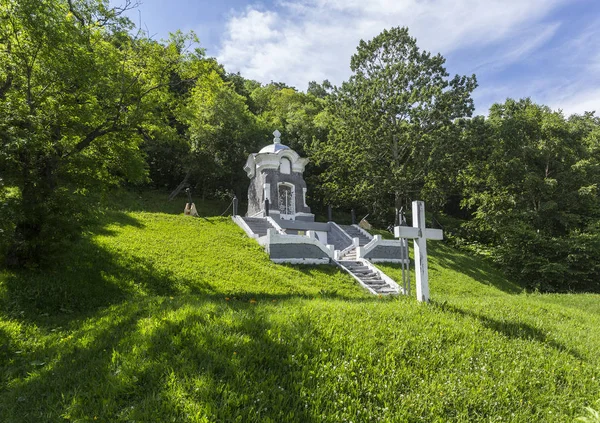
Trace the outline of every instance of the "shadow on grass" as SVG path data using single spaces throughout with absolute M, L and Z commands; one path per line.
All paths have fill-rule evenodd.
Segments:
M 8 366 L 0 366 L 0 421 L 35 422 L 71 420 L 98 421 L 187 421 L 191 415 L 207 415 L 210 421 L 314 421 L 306 407 L 307 399 L 301 397 L 301 386 L 315 382 L 302 379 L 301 366 L 293 358 L 301 351 L 307 358 L 314 355 L 317 343 L 310 320 L 280 323 L 276 329 L 255 304 L 265 302 L 275 307 L 281 302 L 317 298 L 336 298 L 359 302 L 396 301 L 374 297 L 347 298 L 332 291 L 312 295 L 299 293 L 273 294 L 247 292 L 229 299 L 201 281 L 194 281 L 194 286 L 186 285 L 187 296 L 179 296 L 182 283 L 172 272 L 158 269 L 151 261 L 125 256 L 94 243 L 93 234 L 117 235 L 106 228 L 111 225 L 145 227 L 138 220 L 124 213 L 112 212 L 106 214 L 103 223 L 81 239 L 48 270 L 23 270 L 4 274 L 0 292 L 0 313 L 21 324 L 28 334 L 7 332 L 0 327 L 0 359 Z M 15 353 L 18 344 L 24 344 L 23 353 Z M 303 272 L 310 274 L 314 268 L 305 267 Z M 336 267 L 327 267 L 327 271 L 337 272 Z M 280 338 L 271 333 L 283 331 Z
M 0 293 L 0 311 L 11 317 L 30 322 L 42 327 L 55 326 L 57 320 L 66 323 L 73 320 L 80 320 L 94 315 L 99 309 L 146 296 L 171 296 L 184 294 L 193 294 L 220 300 L 224 298 L 208 281 L 202 279 L 184 280 L 169 269 L 160 268 L 151 261 L 138 256 L 134 257 L 115 250 L 109 250 L 93 241 L 93 235 L 116 236 L 116 232 L 107 228 L 115 225 L 145 228 L 139 220 L 123 212 L 110 211 L 105 214 L 102 222 L 73 244 L 71 249 L 56 259 L 51 268 L 37 269 L 25 269 L 4 273 Z M 246 292 L 239 297 L 245 300 L 260 299 L 280 301 L 298 298 L 338 298 L 353 302 L 379 301 L 376 297 L 356 298 L 338 293 L 336 285 L 323 287 L 319 293 L 311 294 L 296 292 L 276 295 Z M 310 275 L 316 272 L 334 275 L 340 271 L 334 266 L 289 266 L 303 274 Z
M 139 220 L 125 213 L 111 210 L 109 210 L 104 215 L 100 221 L 90 228 L 90 232 L 99 235 L 113 236 L 116 235 L 115 231 L 110 230 L 106 227 L 109 225 L 115 225 L 121 227 L 130 226 L 141 229 L 145 227 Z
M 75 331 L 67 342 L 56 341 L 37 351 L 34 356 L 23 357 L 19 373 L 10 376 L 19 380 L 0 392 L 0 417 L 16 422 L 27 421 L 89 420 L 108 421 L 202 421 L 203 415 L 210 421 L 287 421 L 308 422 L 315 421 L 306 406 L 307 400 L 301 396 L 301 388 L 312 381 L 303 380 L 302 367 L 294 359 L 295 355 L 313 356 L 317 352 L 316 340 L 302 334 L 314 332 L 309 321 L 302 321 L 302 329 L 290 322 L 277 325 L 277 330 L 257 307 L 248 303 L 226 304 L 222 301 L 193 298 L 172 300 L 164 299 L 127 303 L 101 313 L 92 325 L 84 326 Z M 275 337 L 272 332 L 284 332 Z
M 131 191 L 120 190 L 111 193 L 110 209 L 121 211 L 142 212 L 172 214 L 179 215 L 184 213 L 185 206 L 188 201 L 187 196 L 183 191 L 177 196 L 173 200 L 169 200 L 170 191 L 153 190 Z M 218 216 L 227 210 L 231 215 L 231 200 L 223 200 L 192 198 L 200 216 L 205 217 Z M 240 203 L 240 213 L 245 210 L 245 205 Z
M 8 363 L 10 358 L 14 353 L 14 346 L 12 342 L 12 338 L 7 331 L 0 327 L 0 363 Z
M 578 351 L 550 338 L 548 334 L 544 331 L 524 322 L 519 322 L 498 320 L 487 316 L 470 311 L 445 303 L 438 303 L 432 300 L 431 304 L 435 307 L 439 309 L 477 320 L 485 327 L 505 336 L 510 339 L 515 339 L 538 342 L 561 352 L 565 352 L 579 360 L 584 360 L 584 358 Z
M 4 289 L 0 293 L 0 310 L 10 316 L 23 321 L 30 321 L 40 326 L 53 325 L 55 318 L 65 322 L 75 319 L 81 319 L 95 314 L 99 308 L 111 306 L 133 298 L 151 295 L 168 296 L 180 293 L 177 287 L 181 285 L 181 281 L 177 281 L 172 271 L 157 268 L 151 261 L 138 257 L 133 258 L 116 251 L 110 251 L 93 242 L 93 234 L 112 236 L 116 233 L 106 228 L 110 225 L 145 227 L 138 220 L 124 213 L 111 211 L 104 216 L 103 224 L 91 229 L 90 234 L 82 237 L 71 246 L 70 250 L 59 256 L 49 268 L 37 269 L 20 269 L 5 274 L 2 283 Z M 196 281 L 187 291 L 199 294 L 213 292 L 210 285 L 201 281 Z
M 494 287 L 506 293 L 513 294 L 519 294 L 524 292 L 523 287 L 509 280 L 498 270 L 483 262 L 481 258 L 471 257 L 467 253 L 455 251 L 449 247 L 442 245 L 437 247 L 434 243 L 430 243 L 434 245 L 428 246 L 433 258 L 430 262 L 430 268 L 433 269 L 438 265 L 466 275 L 483 284 Z

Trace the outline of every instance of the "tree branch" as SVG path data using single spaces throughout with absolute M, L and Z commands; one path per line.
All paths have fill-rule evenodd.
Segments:
M 72 0 L 66 0 L 68 1 L 69 9 L 70 13 L 79 21 L 81 25 L 85 27 L 86 25 L 86 21 L 76 9 L 73 4 Z
M 13 78 L 11 74 L 8 74 L 4 82 L 0 88 L 0 100 L 4 99 L 8 91 L 11 87 L 12 86 Z
M 79 152 L 86 148 L 97 138 L 112 132 L 116 129 L 116 125 L 111 126 L 113 127 L 106 128 L 102 125 L 97 127 L 87 134 L 85 138 L 83 138 L 80 142 L 76 144 L 74 150 L 71 152 Z

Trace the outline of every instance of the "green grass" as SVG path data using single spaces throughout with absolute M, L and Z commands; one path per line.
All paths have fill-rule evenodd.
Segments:
M 102 221 L 49 269 L 0 272 L 0 422 L 116 421 L 177 422 L 245 421 L 268 422 L 482 421 L 547 422 L 573 421 L 600 397 L 600 296 L 588 294 L 552 295 L 529 294 L 481 261 L 438 243 L 430 243 L 431 305 L 420 304 L 413 298 L 380 298 L 366 294 L 352 279 L 331 266 L 284 266 L 271 263 L 261 248 L 226 217 L 191 218 L 181 215 L 184 199 L 167 204 L 164 193 L 128 194 L 117 199 L 122 211 L 107 211 Z M 201 216 L 219 215 L 229 202 L 197 202 Z M 398 266 L 380 266 L 393 277 L 400 278 Z

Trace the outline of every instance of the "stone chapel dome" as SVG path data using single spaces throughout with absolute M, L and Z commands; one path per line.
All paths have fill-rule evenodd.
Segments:
M 262 148 L 259 152 L 259 154 L 262 153 L 276 153 L 283 150 L 291 150 L 288 146 L 284 145 L 277 141 L 272 144 L 266 146 Z
M 302 158 L 293 150 L 280 142 L 280 132 L 276 130 L 274 133 L 275 137 L 272 144 L 265 146 L 257 153 L 250 154 L 244 167 L 249 178 L 253 178 L 257 172 L 268 169 L 280 169 L 283 159 L 287 159 L 292 171 L 302 174 L 306 165 L 309 161 L 308 158 Z
M 293 220 L 314 221 L 314 214 L 310 213 L 310 208 L 306 203 L 307 186 L 303 178 L 303 172 L 309 159 L 300 157 L 298 153 L 281 143 L 280 139 L 281 133 L 277 130 L 273 133 L 275 137 L 272 144 L 265 146 L 257 153 L 249 154 L 244 169 L 251 181 L 248 192 L 248 209 L 247 216 L 255 217 L 260 214 L 278 219 Z

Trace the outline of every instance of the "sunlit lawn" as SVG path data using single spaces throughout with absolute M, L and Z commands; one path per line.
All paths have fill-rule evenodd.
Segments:
M 190 218 L 179 214 L 183 203 L 167 203 L 162 193 L 120 198 L 122 211 L 112 211 L 50 269 L 0 273 L 0 422 L 114 421 L 175 422 L 241 421 L 271 422 L 471 421 L 566 422 L 583 413 L 583 407 L 600 397 L 600 296 L 588 294 L 554 295 L 528 294 L 480 261 L 440 244 L 430 247 L 431 305 L 420 304 L 413 298 L 378 298 L 365 293 L 352 279 L 332 266 L 306 267 L 277 265 L 227 217 Z M 202 216 L 219 215 L 228 201 L 198 204 Z M 398 266 L 381 266 L 393 277 L 400 278 Z

